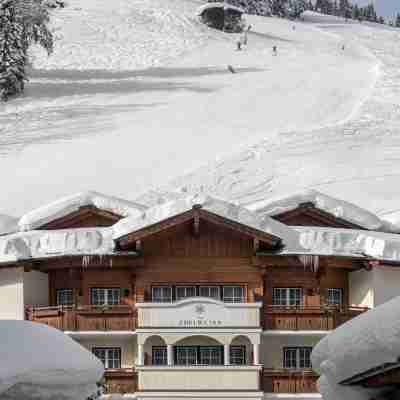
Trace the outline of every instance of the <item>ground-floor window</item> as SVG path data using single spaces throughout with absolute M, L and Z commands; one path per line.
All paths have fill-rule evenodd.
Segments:
M 343 303 L 343 290 L 340 288 L 328 288 L 327 291 L 326 303 L 329 305 L 341 307 Z
M 116 305 L 120 304 L 121 292 L 121 288 L 91 288 L 91 305 Z
M 246 347 L 244 346 L 230 346 L 230 364 L 235 365 L 245 365 L 246 363 Z
M 121 349 L 112 347 L 113 348 L 103 347 L 93 347 L 92 350 L 93 354 L 101 360 L 104 365 L 105 369 L 117 369 L 121 368 Z
M 175 346 L 175 365 L 223 365 L 223 346 Z
M 273 288 L 273 305 L 280 306 L 297 306 L 303 304 L 303 292 L 302 288 Z
M 158 365 L 162 366 L 163 365 L 167 365 L 167 347 L 165 346 L 153 346 L 152 349 L 152 365 Z
M 69 305 L 73 305 L 74 301 L 73 296 L 73 289 L 57 289 L 56 294 L 56 302 L 58 306 Z
M 285 347 L 283 350 L 283 368 L 292 369 L 311 369 L 311 357 L 312 347 Z

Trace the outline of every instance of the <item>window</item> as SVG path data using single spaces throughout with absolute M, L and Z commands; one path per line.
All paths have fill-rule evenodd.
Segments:
M 116 305 L 120 304 L 120 298 L 121 292 L 120 288 L 92 288 L 91 291 L 91 304 L 94 305 Z
M 303 292 L 302 288 L 273 288 L 273 305 L 282 306 L 295 306 L 303 304 Z
M 93 354 L 101 360 L 104 365 L 105 369 L 117 369 L 121 368 L 121 349 L 119 348 L 104 348 L 96 347 L 92 349 Z
M 240 286 L 224 286 L 223 289 L 223 300 L 224 302 L 233 303 L 243 303 L 244 301 L 244 288 Z
M 172 302 L 172 288 L 170 287 L 165 286 L 163 287 L 153 287 L 152 290 L 152 301 L 154 302 L 165 303 Z
M 186 298 L 195 297 L 196 295 L 196 287 L 194 286 L 180 286 L 176 288 L 176 300 L 178 301 Z
M 220 300 L 220 288 L 217 286 L 200 286 L 199 291 L 199 295 L 202 297 L 206 297 L 216 299 L 216 300 Z
M 230 346 L 230 364 L 235 365 L 245 365 L 246 363 L 246 347 L 244 346 Z
M 329 305 L 336 306 L 342 306 L 343 291 L 339 288 L 328 288 L 327 293 L 326 303 Z
M 223 352 L 222 351 L 221 347 L 217 346 L 204 346 L 200 347 L 199 348 L 199 361 L 200 365 L 222 365 Z
M 176 365 L 196 365 L 197 363 L 197 347 L 192 347 L 178 346 L 175 348 L 176 354 Z
M 167 365 L 167 347 L 165 346 L 153 346 L 152 349 L 152 365 Z
M 73 296 L 73 289 L 57 289 L 56 294 L 56 301 L 58 306 L 69 305 L 73 305 L 74 301 Z
M 283 349 L 283 367 L 289 369 L 311 369 L 311 361 L 310 356 L 312 351 L 311 347 L 289 347 Z

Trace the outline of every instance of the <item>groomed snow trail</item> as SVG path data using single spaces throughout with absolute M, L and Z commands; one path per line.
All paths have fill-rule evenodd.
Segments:
M 343 30 L 325 30 L 312 25 L 272 18 L 246 17 L 253 27 L 247 50 L 235 51 L 237 36 L 224 34 L 204 27 L 195 19 L 196 9 L 203 2 L 187 0 L 71 0 L 69 9 L 58 11 L 54 23 L 60 38 L 54 55 L 47 61 L 40 52 L 35 54 L 33 77 L 24 96 L 4 105 L 0 111 L 0 170 L 5 172 L 1 208 L 4 213 L 20 214 L 64 195 L 92 189 L 130 199 L 151 187 L 163 185 L 187 172 L 198 170 L 196 174 L 185 178 L 172 187 L 203 187 L 210 191 L 245 202 L 255 200 L 272 192 L 270 182 L 276 182 L 276 190 L 316 184 L 309 168 L 316 165 L 313 158 L 308 166 L 278 147 L 282 143 L 294 143 L 303 155 L 315 155 L 322 164 L 319 172 L 323 171 L 327 160 L 318 158 L 319 141 L 308 138 L 310 133 L 321 127 L 332 127 L 355 116 L 360 105 L 369 95 L 377 76 L 377 58 L 361 44 L 363 29 L 349 25 L 351 37 L 343 39 Z M 271 48 L 278 45 L 278 56 L 273 56 Z M 236 74 L 228 72 L 227 65 L 235 66 Z M 254 144 L 251 151 L 239 152 Z M 306 167 L 309 174 L 298 175 Z M 223 162 L 212 163 L 216 159 L 227 159 Z M 347 50 L 340 49 L 345 40 Z M 366 28 L 371 36 L 375 29 Z M 209 162 L 209 167 L 197 169 Z M 330 129 L 324 128 L 320 136 Z

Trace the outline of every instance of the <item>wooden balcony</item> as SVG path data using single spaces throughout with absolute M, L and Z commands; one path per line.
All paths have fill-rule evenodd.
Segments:
M 291 394 L 306 393 L 318 393 L 317 385 L 318 375 L 311 370 L 306 370 L 264 369 L 262 373 L 262 386 L 265 393 L 287 393 Z
M 134 393 L 137 391 L 138 385 L 138 381 L 137 372 L 131 369 L 119 369 L 115 370 L 106 370 L 104 377 L 104 390 L 105 394 L 110 394 L 117 393 L 119 394 Z
M 339 308 L 328 306 L 318 306 L 314 307 L 302 306 L 264 306 L 264 329 L 269 330 L 287 330 L 296 331 L 300 330 L 311 331 L 325 331 L 334 329 L 349 320 L 368 310 L 368 308 L 349 307 L 347 308 Z
M 27 319 L 31 321 L 42 323 L 64 331 L 133 331 L 136 326 L 136 313 L 133 309 L 126 305 L 110 306 L 106 307 L 102 306 L 66 306 L 39 308 L 27 308 Z

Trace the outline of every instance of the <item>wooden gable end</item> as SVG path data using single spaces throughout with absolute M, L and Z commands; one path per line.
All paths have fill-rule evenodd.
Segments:
M 337 217 L 325 211 L 315 207 L 311 204 L 307 203 L 302 205 L 293 210 L 274 215 L 272 218 L 290 226 L 310 226 L 329 227 L 336 228 L 359 229 L 366 229 L 353 223 Z
M 59 229 L 80 228 L 103 227 L 107 227 L 113 225 L 122 218 L 121 216 L 108 211 L 102 210 L 92 206 L 85 206 L 67 215 L 49 222 L 41 226 L 39 229 L 46 230 Z
M 158 238 L 160 234 L 165 232 L 166 236 L 171 237 L 171 233 L 176 235 L 179 232 L 181 242 L 192 243 L 197 249 L 204 242 L 209 246 L 211 240 L 215 245 L 232 240 L 233 235 L 236 239 L 236 245 L 241 247 L 243 242 L 250 243 L 253 254 L 260 249 L 270 250 L 275 249 L 280 245 L 281 239 L 268 233 L 261 231 L 255 229 L 198 208 L 195 208 L 191 210 L 130 233 L 118 239 L 117 243 L 120 249 L 125 250 L 142 250 L 144 241 L 148 243 L 152 241 L 151 237 Z M 214 235 L 218 234 L 218 238 Z

